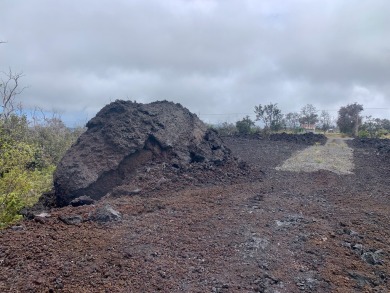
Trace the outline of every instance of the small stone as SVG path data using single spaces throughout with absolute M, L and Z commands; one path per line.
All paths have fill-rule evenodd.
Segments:
M 350 230 L 350 231 L 349 235 L 352 236 L 359 236 L 359 233 L 353 230 Z
M 350 242 L 343 242 L 342 245 L 343 247 L 352 248 L 352 246 Z
M 44 283 L 44 280 L 41 278 L 37 278 L 39 279 L 34 280 L 34 283 L 38 285 L 40 285 Z
M 372 265 L 382 264 L 380 263 L 382 263 L 379 258 L 379 255 L 373 252 L 366 252 L 362 254 L 362 259 L 366 262 Z
M 14 225 L 16 226 L 12 226 L 11 229 L 15 231 L 20 231 L 25 230 L 25 227 L 21 225 Z
M 46 218 L 50 217 L 50 214 L 46 212 L 42 212 L 39 214 L 35 216 L 39 217 Z
M 85 196 L 81 196 L 71 201 L 70 204 L 74 207 L 86 205 L 90 205 L 94 203 L 95 202 L 91 197 L 87 196 L 83 195 Z
M 83 217 L 79 215 L 66 215 L 62 216 L 59 216 L 59 220 L 61 220 L 63 222 L 68 225 L 77 225 L 83 222 Z
M 63 289 L 64 287 L 63 282 L 62 284 L 62 279 L 60 278 L 56 278 L 55 283 L 55 288 L 58 289 Z
M 101 222 L 101 223 L 105 222 L 116 221 L 121 219 L 121 213 L 117 211 L 107 204 L 103 207 L 99 208 L 93 212 L 89 215 L 89 219 L 96 222 Z

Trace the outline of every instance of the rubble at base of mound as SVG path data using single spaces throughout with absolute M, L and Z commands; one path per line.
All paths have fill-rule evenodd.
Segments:
M 221 165 L 233 159 L 230 154 L 230 150 L 224 146 L 223 142 L 215 131 L 211 130 L 194 114 L 179 104 L 163 101 L 144 104 L 128 101 L 117 100 L 101 109 L 99 113 L 87 123 L 87 130 L 68 151 L 57 167 L 54 177 L 55 194 L 57 206 L 64 206 L 80 196 L 88 196 L 95 200 L 101 198 L 116 187 L 126 184 L 134 175 L 137 170 L 151 161 L 158 160 L 179 169 L 194 163 Z

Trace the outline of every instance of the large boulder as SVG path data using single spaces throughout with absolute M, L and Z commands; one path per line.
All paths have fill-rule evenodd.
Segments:
M 92 119 L 87 124 L 87 130 L 78 140 L 65 155 L 57 167 L 54 177 L 55 194 L 58 207 L 68 205 L 72 200 L 81 196 L 88 196 L 94 199 L 99 199 L 116 187 L 125 184 L 135 173 L 137 169 L 154 159 L 161 158 L 176 166 L 181 166 L 195 163 L 223 164 L 230 156 L 230 151 L 225 147 L 216 132 L 209 130 L 201 120 L 181 105 L 166 101 L 144 104 L 128 101 L 122 101 L 118 100 L 106 106 Z

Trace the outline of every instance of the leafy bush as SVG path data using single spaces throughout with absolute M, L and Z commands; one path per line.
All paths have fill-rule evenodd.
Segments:
M 28 127 L 28 122 L 25 116 L 10 115 L 7 120 L 0 119 L 0 229 L 20 219 L 19 211 L 24 207 L 33 205 L 43 193 L 50 191 L 53 186 L 53 175 L 56 165 L 70 146 L 78 137 L 81 131 L 76 132 L 69 129 L 62 123 L 37 125 L 34 127 Z
M 256 124 L 249 118 L 251 117 L 247 116 L 241 120 L 236 122 L 236 127 L 240 135 L 241 134 L 250 134 L 252 129 L 252 127 Z
M 24 142 L 11 139 L 3 134 L 0 141 L 0 228 L 19 219 L 21 217 L 18 213 L 23 207 L 34 204 L 41 194 L 48 191 L 52 188 L 52 175 L 55 169 L 53 165 L 47 167 L 43 169 L 34 169 L 29 167 L 34 160 L 34 154 L 37 152 L 34 146 Z
M 370 135 L 368 131 L 366 130 L 360 130 L 358 133 L 358 137 L 361 138 L 368 138 Z

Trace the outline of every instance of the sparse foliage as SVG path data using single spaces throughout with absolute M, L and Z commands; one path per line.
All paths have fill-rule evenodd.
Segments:
M 293 112 L 289 112 L 291 113 L 286 114 L 284 119 L 286 124 L 286 127 L 291 130 L 295 132 L 299 132 L 298 131 L 300 127 L 300 123 L 299 121 L 300 117 L 299 113 Z
M 65 153 L 71 146 L 76 140 L 84 130 L 84 129 L 80 127 L 73 130 L 67 127 L 60 118 L 55 116 L 51 118 L 45 118 L 43 122 L 35 125 L 30 129 L 31 137 L 42 151 L 43 157 L 42 159 L 51 164 L 57 165 Z
M 215 128 L 218 132 L 219 134 L 223 136 L 228 135 L 232 135 L 236 133 L 238 131 L 236 127 L 233 123 L 224 122 L 224 123 L 217 125 L 212 128 Z
M 301 124 L 308 125 L 312 125 L 317 123 L 318 121 L 318 117 L 317 110 L 312 104 L 308 104 L 302 108 L 301 111 L 301 115 L 299 121 Z
M 269 105 L 265 105 L 263 106 L 260 104 L 259 106 L 255 106 L 255 110 L 256 118 L 257 121 L 262 121 L 264 124 L 264 129 L 266 132 L 269 131 L 277 131 L 281 129 L 282 127 L 282 122 L 283 116 L 280 109 L 276 106 L 278 105 L 270 103 Z
M 320 115 L 319 118 L 320 129 L 325 133 L 327 131 L 332 128 L 332 120 L 330 115 L 328 111 L 322 110 Z
M 21 93 L 22 93 L 25 87 L 20 88 L 19 82 L 21 77 L 23 77 L 23 73 L 13 73 L 11 69 L 6 73 L 2 72 L 2 77 L 0 81 L 0 98 L 1 108 L 0 119 L 7 120 L 11 114 L 13 114 L 17 106 L 15 101 L 15 97 Z

